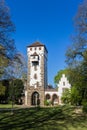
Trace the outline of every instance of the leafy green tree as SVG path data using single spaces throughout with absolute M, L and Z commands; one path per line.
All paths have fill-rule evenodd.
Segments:
M 8 103 L 8 99 L 9 95 L 8 92 L 9 94 L 8 88 L 9 90 L 9 81 L 7 80 L 4 80 L 0 81 L 0 103 Z
M 0 83 L 0 96 L 5 95 L 5 89 L 6 91 L 5 85 L 4 87 L 1 81 Z
M 66 104 L 70 104 L 71 102 L 71 90 L 66 88 L 63 93 L 61 98 L 63 103 Z
M 58 84 L 60 79 L 62 75 L 63 74 L 64 74 L 68 77 L 69 76 L 68 73 L 69 70 L 67 69 L 62 70 L 58 71 L 57 75 L 54 77 L 54 83 L 57 84 Z
M 71 104 L 74 105 L 80 105 L 81 104 L 81 100 L 82 98 L 79 92 L 77 87 L 73 86 L 71 89 Z
M 75 18 L 75 24 L 76 32 L 74 34 L 72 41 L 73 42 L 71 46 L 67 49 L 66 56 L 66 62 L 68 65 L 69 71 L 70 69 L 69 73 L 70 83 L 71 83 L 73 90 L 72 88 L 73 102 L 77 103 L 78 101 L 78 104 L 81 104 L 83 100 L 87 100 L 87 85 L 86 81 L 87 77 L 87 0 L 84 0 L 82 4 L 80 4 L 76 15 Z
M 22 97 L 24 93 L 24 85 L 22 80 L 18 79 L 13 79 L 15 80 L 11 81 L 9 89 L 9 96 L 11 101 L 13 97 L 14 103 L 18 103 L 16 104 L 21 103 L 22 103 L 21 100 Z

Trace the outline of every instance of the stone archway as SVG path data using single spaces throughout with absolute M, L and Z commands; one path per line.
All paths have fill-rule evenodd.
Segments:
M 34 105 L 35 106 L 40 104 L 39 93 L 38 92 L 34 92 L 32 95 L 31 100 L 31 105 Z
M 58 96 L 55 94 L 53 94 L 52 99 L 52 104 L 54 105 L 58 105 L 59 101 Z

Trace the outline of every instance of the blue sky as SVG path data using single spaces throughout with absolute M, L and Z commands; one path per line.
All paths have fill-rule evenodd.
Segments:
M 25 55 L 27 55 L 26 52 L 26 46 L 36 41 L 40 41 L 41 43 L 45 44 L 48 50 L 48 83 L 52 84 L 53 85 L 54 80 L 54 76 L 56 75 L 58 71 L 65 68 L 66 67 L 65 60 L 65 54 L 66 50 L 71 43 L 71 39 L 70 38 L 73 33 L 74 29 L 74 20 L 73 20 L 78 8 L 78 5 L 83 1 L 81 0 L 6 0 L 7 5 L 10 7 L 11 16 L 13 21 L 14 22 L 16 27 L 16 31 L 14 36 L 17 49 Z

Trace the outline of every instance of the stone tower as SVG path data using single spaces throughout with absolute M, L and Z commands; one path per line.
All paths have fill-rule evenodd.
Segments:
M 39 105 L 43 106 L 44 104 L 45 93 L 45 89 L 47 86 L 47 54 L 48 52 L 45 46 L 46 45 L 44 45 L 39 42 L 36 42 L 32 44 L 27 47 L 28 63 L 28 67 L 27 82 L 27 88 L 25 92 L 25 105 L 33 106 L 34 105 Z

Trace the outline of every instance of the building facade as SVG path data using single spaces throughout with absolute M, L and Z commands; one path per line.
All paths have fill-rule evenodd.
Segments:
M 66 77 L 65 76 L 64 74 L 59 82 L 58 87 L 58 89 L 56 90 L 48 87 L 47 76 L 47 66 L 48 52 L 45 45 L 44 45 L 39 42 L 36 42 L 32 44 L 28 46 L 27 47 L 28 64 L 27 82 L 27 86 L 25 92 L 25 105 L 32 106 L 41 105 L 39 106 L 44 106 L 44 102 L 45 100 L 49 101 L 47 102 L 52 101 L 53 106 L 54 105 L 59 104 L 61 104 L 61 100 L 62 92 L 64 88 L 70 88 L 70 85 Z
M 45 92 L 45 98 L 48 102 L 51 101 L 53 105 L 59 105 L 57 104 L 62 105 L 62 103 L 61 99 L 62 95 L 65 90 L 66 89 L 70 89 L 71 87 L 71 85 L 68 80 L 66 76 L 64 75 L 66 74 L 62 74 L 62 76 L 60 80 L 59 81 L 58 88 L 56 89 L 46 89 Z

